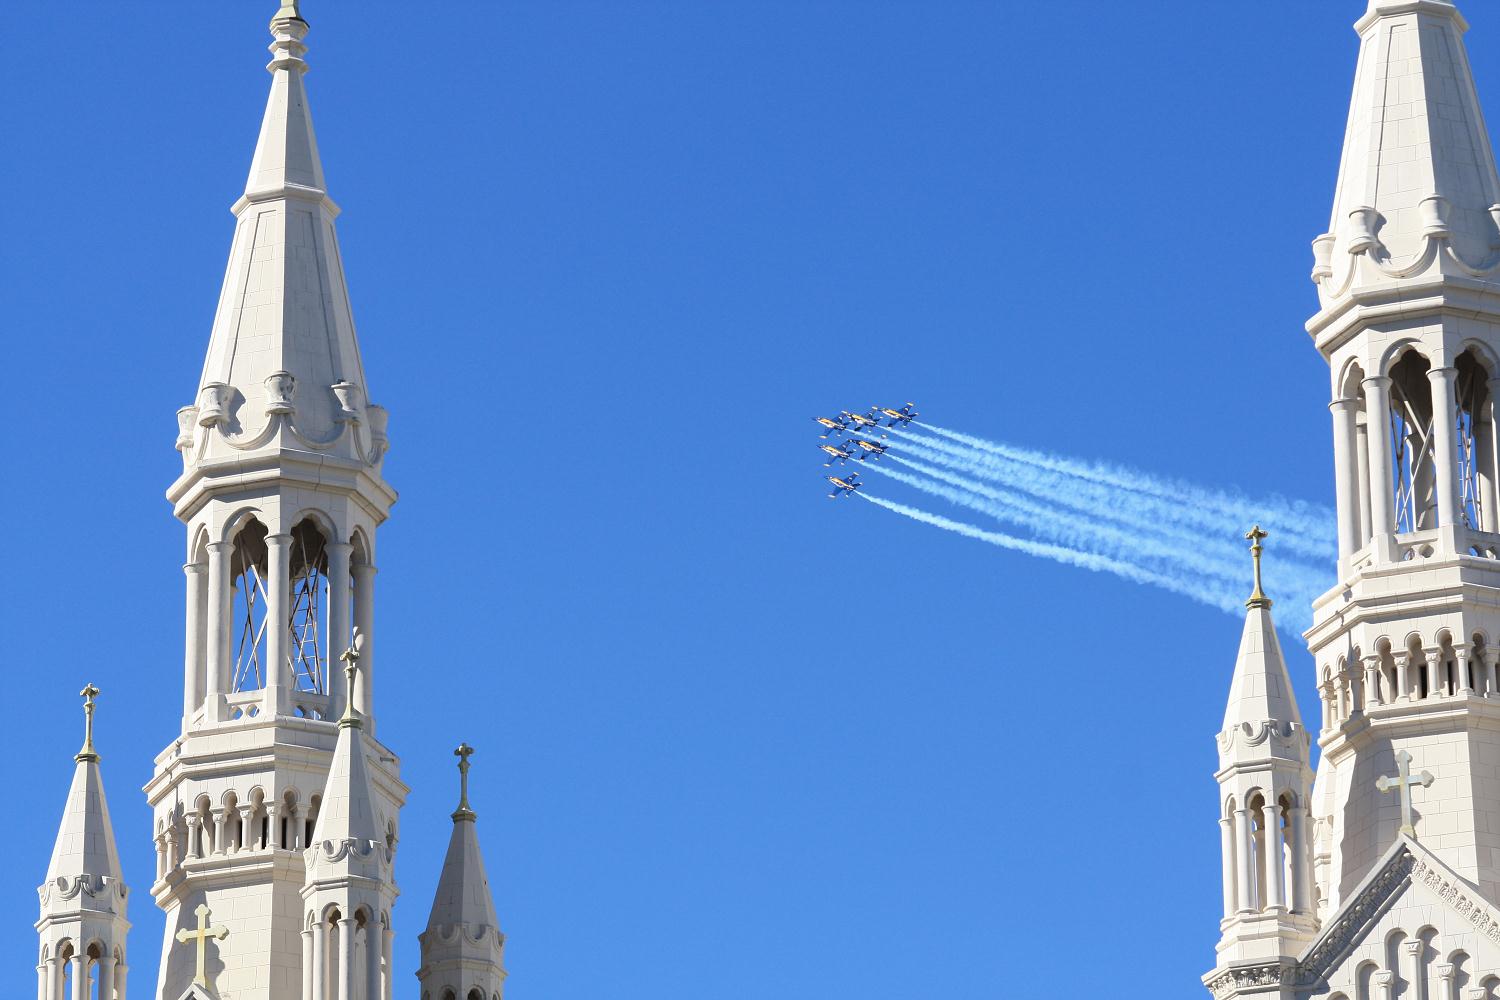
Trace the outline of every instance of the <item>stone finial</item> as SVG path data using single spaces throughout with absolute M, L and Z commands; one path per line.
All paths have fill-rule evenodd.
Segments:
M 96 762 L 100 759 L 93 742 L 93 721 L 95 709 L 95 698 L 102 692 L 90 682 L 80 693 L 80 697 L 84 698 L 85 726 L 85 740 L 82 748 L 75 758 L 76 762 Z
M 469 807 L 468 792 L 468 774 L 470 766 L 469 757 L 475 753 L 474 749 L 465 742 L 461 742 L 459 746 L 454 750 L 454 755 L 460 758 L 458 765 L 461 787 L 460 801 L 457 809 L 452 815 L 452 819 L 456 822 L 464 820 L 472 821 L 477 818 L 477 814 Z
M 362 728 L 361 722 L 354 708 L 356 682 L 358 663 L 364 642 L 364 637 L 356 627 L 352 645 L 339 656 L 345 664 L 346 684 L 345 708 L 338 724 L 340 728 Z
M 1262 587 L 1261 558 L 1263 550 L 1262 542 L 1269 534 L 1257 524 L 1244 537 L 1251 542 L 1250 550 L 1253 562 L 1254 584 L 1253 591 L 1246 603 L 1246 608 L 1268 608 L 1272 607 L 1272 602 L 1264 593 Z

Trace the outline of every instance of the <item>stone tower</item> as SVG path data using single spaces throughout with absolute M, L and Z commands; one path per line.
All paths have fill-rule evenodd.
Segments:
M 421 1000 L 502 1000 L 505 973 L 503 965 L 504 934 L 500 931 L 476 830 L 477 814 L 470 808 L 468 790 L 469 757 L 475 751 L 464 743 L 454 752 L 460 759 L 461 794 L 459 804 L 452 816 L 453 828 L 426 928 L 420 936 L 422 963 L 417 975 L 422 985 Z
M 186 622 L 181 727 L 159 756 L 146 792 L 155 817 L 159 875 L 151 894 L 167 914 L 157 998 L 176 1000 L 195 978 L 195 951 L 176 936 L 195 927 L 201 904 L 228 933 L 208 946 L 207 978 L 212 989 L 235 1000 L 299 1000 L 354 1000 L 340 975 L 313 976 L 314 950 L 325 963 L 362 957 L 360 994 L 389 973 L 390 906 L 396 892 L 390 869 L 405 794 L 396 756 L 376 740 L 374 702 L 376 532 L 397 497 L 380 474 L 386 447 L 384 410 L 370 403 L 334 228 L 338 209 L 328 197 L 303 81 L 308 25 L 293 0 L 285 0 L 271 22 L 270 93 L 243 194 L 234 204 L 235 234 L 195 402 L 177 412 L 183 472 L 166 494 L 186 529 Z M 323 879 L 356 878 L 327 857 L 314 866 L 314 850 L 336 851 L 348 841 L 381 862 L 356 877 L 365 893 L 351 909 Z M 358 683 L 352 694 L 339 661 L 359 632 Z M 339 809 L 361 818 L 346 830 L 319 814 L 337 793 Z
M 86 733 L 83 747 L 75 757 L 75 771 L 44 882 L 39 888 L 40 916 L 36 926 L 41 942 L 38 972 L 38 1000 L 72 1000 L 94 996 L 101 1000 L 122 1000 L 126 995 L 127 955 L 126 949 L 128 888 L 124 883 L 93 736 L 94 699 L 100 692 L 90 684 L 85 689 Z

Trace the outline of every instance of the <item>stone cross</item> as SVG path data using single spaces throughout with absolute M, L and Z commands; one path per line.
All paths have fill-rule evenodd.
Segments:
M 74 759 L 80 762 L 87 761 L 98 761 L 98 755 L 95 750 L 92 737 L 93 733 L 93 721 L 95 709 L 95 699 L 101 692 L 94 684 L 88 683 L 79 695 L 85 699 L 84 709 L 86 717 L 86 731 L 84 745 Z
M 1402 749 L 1395 754 L 1398 775 L 1394 778 L 1382 776 L 1378 778 L 1376 783 L 1378 790 L 1383 793 L 1393 790 L 1399 791 L 1402 816 L 1402 825 L 1399 831 L 1415 839 L 1415 832 L 1412 818 L 1410 789 L 1417 784 L 1425 788 L 1430 786 L 1434 780 L 1433 776 L 1425 770 L 1414 776 L 1410 774 L 1411 755 L 1406 751 Z
M 198 921 L 198 926 L 196 930 L 181 929 L 176 935 L 176 940 L 182 944 L 196 939 L 196 971 L 193 982 L 207 989 L 209 985 L 206 976 L 206 941 L 210 938 L 221 941 L 229 935 L 228 929 L 222 926 L 209 927 L 208 922 L 210 910 L 206 904 L 200 904 L 195 911 Z
M 461 798 L 457 811 L 452 815 L 455 820 L 462 818 L 472 819 L 475 815 L 470 808 L 467 795 L 468 785 L 469 757 L 475 753 L 474 749 L 465 742 L 461 742 L 459 746 L 454 750 L 454 755 L 460 758 L 458 766 L 461 777 Z

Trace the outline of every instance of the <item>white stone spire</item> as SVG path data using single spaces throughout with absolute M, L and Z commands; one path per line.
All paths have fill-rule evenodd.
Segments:
M 503 965 L 504 936 L 499 927 L 477 834 L 475 812 L 470 808 L 468 798 L 469 757 L 475 751 L 463 743 L 454 752 L 460 758 L 461 794 L 458 809 L 452 814 L 453 828 L 426 928 L 420 936 L 422 960 L 418 975 L 425 995 L 442 996 L 450 988 L 456 996 L 468 996 L 467 991 L 477 987 L 487 1000 L 502 996 L 505 973 Z
M 92 684 L 85 687 L 86 734 L 83 748 L 75 757 L 75 771 L 44 883 L 39 887 L 40 917 L 36 925 L 42 943 L 38 970 L 38 995 L 41 1000 L 68 1000 L 63 986 L 69 976 L 75 985 L 87 977 L 98 985 L 99 1000 L 111 1000 L 125 991 L 128 890 L 123 878 L 93 735 L 94 698 L 100 693 Z M 86 989 L 76 995 L 90 996 Z
M 1249 532 L 1255 579 L 1221 732 L 1218 736 L 1223 899 L 1224 907 L 1216 967 L 1203 981 L 1225 981 L 1226 974 L 1245 969 L 1272 970 L 1279 983 L 1283 969 L 1290 969 L 1316 929 L 1309 806 L 1312 778 L 1309 762 L 1310 737 L 1302 724 L 1272 619 L 1271 601 L 1261 589 L 1260 559 L 1265 532 L 1257 526 Z
M 311 842 L 305 852 L 303 974 L 306 983 L 331 983 L 331 990 L 306 993 L 316 1000 L 353 1000 L 390 995 L 390 915 L 397 893 L 392 871 L 393 845 L 380 824 L 367 756 L 368 750 L 359 717 L 351 703 L 339 723 L 338 737 Z M 355 688 L 359 655 L 357 646 L 344 653 L 349 687 Z
M 1500 248 L 1500 181 L 1462 39 L 1468 23 L 1448 0 L 1371 0 L 1368 11 L 1356 24 L 1361 46 L 1329 232 L 1315 240 L 1315 277 L 1325 309 L 1362 290 L 1398 285 L 1418 276 L 1447 275 L 1493 279 Z

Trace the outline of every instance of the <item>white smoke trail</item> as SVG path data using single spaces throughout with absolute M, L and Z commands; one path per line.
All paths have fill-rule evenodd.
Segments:
M 868 494 L 856 493 L 860 497 L 884 508 L 918 521 L 1011 550 L 1096 572 L 1107 572 L 1132 582 L 1156 586 L 1226 611 L 1235 611 L 1242 607 L 1242 601 L 1227 591 L 1206 589 L 1179 579 L 1149 571 L 1127 562 L 1058 545 L 1037 542 L 987 530 Z
M 922 422 L 918 426 L 934 435 L 967 446 L 967 451 L 948 445 L 945 450 L 959 458 L 966 454 L 980 466 L 982 457 L 991 456 L 1066 476 L 1076 481 L 1090 482 L 1156 501 L 1157 520 L 1176 520 L 1217 532 L 1227 520 L 1232 523 L 1257 521 L 1274 526 L 1283 545 L 1306 555 L 1331 560 L 1336 557 L 1334 514 L 1314 505 L 1273 496 L 1259 499 L 1208 489 L 1190 483 L 1156 477 L 1123 467 L 1082 461 L 1002 444 Z M 901 438 L 940 448 L 945 442 L 897 428 L 887 429 Z M 997 474 L 1003 471 L 1000 462 L 986 467 Z M 1122 500 L 1126 494 L 1116 494 Z
M 946 493 L 936 494 L 1012 523 L 1021 523 L 1057 541 L 1117 556 L 1151 560 L 1169 564 L 1161 568 L 1184 569 L 1232 583 L 1245 580 L 1245 550 L 1231 541 L 1215 542 L 1212 537 L 1172 529 L 1141 514 L 1123 510 L 1109 497 L 1097 497 L 1091 505 L 1077 505 L 1091 516 L 1081 517 L 1044 503 L 994 489 L 892 452 L 886 457 L 924 475 L 1004 505 L 1004 509 L 991 509 L 962 501 Z M 1283 558 L 1279 549 L 1274 569 L 1276 588 L 1283 594 L 1310 601 L 1328 586 L 1328 571 Z M 962 465 L 920 447 L 902 447 L 953 468 Z M 919 488 L 925 488 L 920 479 L 897 477 Z M 1053 492 L 1037 490 L 1035 496 L 1052 498 Z M 1111 518 L 1097 517 L 1097 513 L 1112 512 Z M 1005 482 L 999 477 L 983 477 L 995 482 Z

